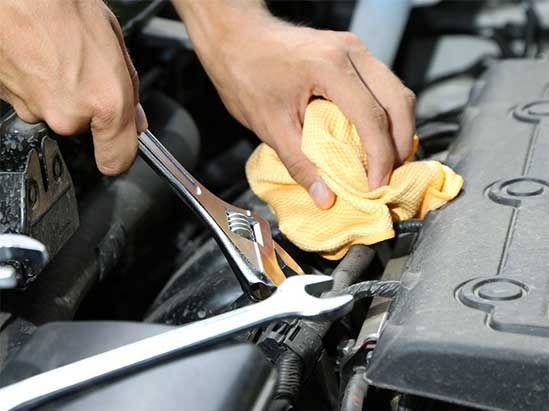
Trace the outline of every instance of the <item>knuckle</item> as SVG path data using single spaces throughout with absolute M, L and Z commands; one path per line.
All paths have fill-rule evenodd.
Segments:
M 415 109 L 416 103 L 416 96 L 414 92 L 408 88 L 404 87 L 403 93 L 403 97 L 405 102 L 408 108 Z
M 344 43 L 349 46 L 354 46 L 362 44 L 361 41 L 357 35 L 351 32 L 344 32 L 340 34 L 340 35 Z
M 389 122 L 387 114 L 385 110 L 378 104 L 374 104 L 371 108 L 371 114 L 375 122 L 381 130 L 387 130 L 389 127 Z
M 110 93 L 109 96 L 104 99 L 102 103 L 97 104 L 95 111 L 95 121 L 104 127 L 108 127 L 114 124 L 122 117 L 124 113 L 125 107 L 124 99 L 120 96 L 115 93 Z
M 300 184 L 305 184 L 309 179 L 309 175 L 308 177 L 309 172 L 308 161 L 304 158 L 299 158 L 294 160 L 289 161 L 286 166 L 290 174 L 294 180 Z
M 411 135 L 403 141 L 398 144 L 398 152 L 399 156 L 398 160 L 402 162 L 409 158 L 413 151 L 413 136 Z
M 331 66 L 334 63 L 338 65 L 345 63 L 347 60 L 346 56 L 343 50 L 340 48 L 336 46 L 330 46 L 332 47 L 327 47 L 324 51 L 324 61 Z

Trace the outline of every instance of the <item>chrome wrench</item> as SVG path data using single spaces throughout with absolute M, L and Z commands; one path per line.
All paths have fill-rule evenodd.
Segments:
M 331 288 L 332 278 L 324 275 L 305 275 L 289 277 L 281 284 L 272 296 L 255 304 L 176 328 L 172 330 L 92 356 L 37 375 L 0 389 L 0 411 L 13 411 L 35 406 L 46 400 L 77 389 L 84 385 L 127 372 L 139 367 L 195 347 L 213 343 L 245 330 L 267 324 L 273 321 L 296 317 L 319 319 L 338 318 L 351 310 L 353 303 L 353 297 L 349 295 L 324 298 L 314 297 Z
M 292 274 L 302 274 L 301 268 L 291 258 L 272 238 L 270 226 L 266 220 L 254 212 L 233 206 L 214 195 L 201 184 L 182 166 L 150 131 L 146 130 L 138 136 L 140 154 L 156 172 L 168 181 L 176 193 L 198 216 L 210 229 L 245 291 L 255 299 L 262 299 L 270 295 L 286 277 L 279 263 L 285 264 L 284 270 Z

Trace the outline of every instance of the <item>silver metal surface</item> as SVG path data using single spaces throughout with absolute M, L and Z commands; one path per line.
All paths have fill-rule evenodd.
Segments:
M 17 284 L 17 268 L 8 263 L 15 263 L 19 265 L 22 270 L 28 270 L 34 272 L 40 272 L 47 262 L 49 257 L 45 246 L 40 242 L 24 235 L 16 234 L 0 234 L 0 265 L 0 289 L 7 288 L 14 288 Z
M 14 266 L 8 265 L 2 265 L 0 268 L 0 289 L 6 289 L 15 288 L 17 285 L 17 272 Z
M 295 271 L 299 272 L 299 268 L 284 252 L 278 253 L 279 247 L 272 238 L 270 227 L 267 221 L 255 213 L 232 205 L 222 200 L 210 192 L 193 177 L 168 151 L 154 136 L 150 131 L 147 130 L 138 136 L 140 154 L 151 166 L 155 171 L 166 179 L 180 198 L 210 227 L 216 240 L 230 263 L 243 288 L 248 294 L 256 299 L 262 299 L 270 295 L 283 280 L 285 276 L 280 267 L 276 255 Z
M 195 347 L 213 343 L 245 330 L 264 325 L 273 321 L 295 317 L 318 318 L 337 318 L 349 312 L 353 304 L 353 297 L 348 295 L 326 298 L 314 297 L 331 288 L 332 278 L 324 275 L 305 275 L 290 277 L 284 281 L 271 297 L 255 304 L 187 325 L 99 354 L 84 359 L 38 375 L 0 389 L 0 411 L 18 410 L 34 406 L 43 401 L 107 377 L 111 377 L 166 357 Z

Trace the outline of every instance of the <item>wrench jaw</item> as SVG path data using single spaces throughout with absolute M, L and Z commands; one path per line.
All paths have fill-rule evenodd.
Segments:
M 274 248 L 277 260 L 279 264 L 279 269 L 284 273 L 285 277 L 288 277 L 296 275 L 301 275 L 305 274 L 301 267 L 298 264 L 277 242 L 273 240 Z
M 300 313 L 304 317 L 316 320 L 335 320 L 347 314 L 352 310 L 354 301 L 352 295 L 342 295 L 342 296 L 322 298 L 309 297 L 310 299 L 310 305 L 306 309 L 302 309 Z
M 286 278 L 286 276 L 281 269 L 277 257 L 276 248 L 276 244 L 272 237 L 270 224 L 262 217 L 256 213 L 252 213 L 253 218 L 257 223 L 255 227 L 257 233 L 256 242 L 260 255 L 263 275 L 270 279 L 275 286 L 279 287 Z
M 235 271 L 239 276 L 243 287 L 254 300 L 262 300 L 268 297 L 285 281 L 287 276 L 291 276 L 304 273 L 301 268 L 283 248 L 274 241 L 268 221 L 256 213 L 246 210 L 233 207 L 227 212 L 228 218 L 228 228 L 225 232 L 236 249 L 239 250 L 242 263 Z
M 269 222 L 255 212 L 251 212 L 251 216 L 256 223 L 256 243 L 259 249 L 260 254 L 263 267 L 263 274 L 273 282 L 276 286 L 280 286 L 287 277 L 304 273 L 298 263 L 272 238 L 271 229 Z
M 269 297 L 286 278 L 277 263 L 269 223 L 255 213 L 226 204 L 225 211 L 227 218 L 225 223 L 220 225 L 221 230 L 217 237 L 218 241 L 243 289 L 253 300 L 259 301 Z
M 296 316 L 310 318 L 310 319 L 331 320 L 336 319 L 350 312 L 353 308 L 354 298 L 350 295 L 345 295 L 334 297 L 321 298 L 319 294 L 330 290 L 334 280 L 329 276 L 321 275 L 304 275 L 290 277 L 285 280 L 278 289 L 275 295 L 281 298 L 278 304 L 283 304 L 287 306 L 289 310 L 293 311 Z

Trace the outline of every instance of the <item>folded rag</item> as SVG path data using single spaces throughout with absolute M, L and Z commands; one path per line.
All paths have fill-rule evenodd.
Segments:
M 352 244 L 371 244 L 394 237 L 393 222 L 414 218 L 423 218 L 427 212 L 438 208 L 457 196 L 463 184 L 462 178 L 446 166 L 436 161 L 410 161 L 395 169 L 388 185 L 369 191 L 367 183 L 367 159 L 362 143 L 354 126 L 332 102 L 318 99 L 311 102 L 306 109 L 302 138 L 302 151 L 318 169 L 319 174 L 337 197 L 335 204 L 328 210 L 319 209 L 310 197 L 307 191 L 293 180 L 273 149 L 262 143 L 250 157 L 246 166 L 246 174 L 252 190 L 272 207 L 278 219 L 280 229 L 287 238 L 303 250 L 321 253 L 326 259 L 338 259 L 344 256 Z M 415 148 L 418 140 L 415 136 Z

